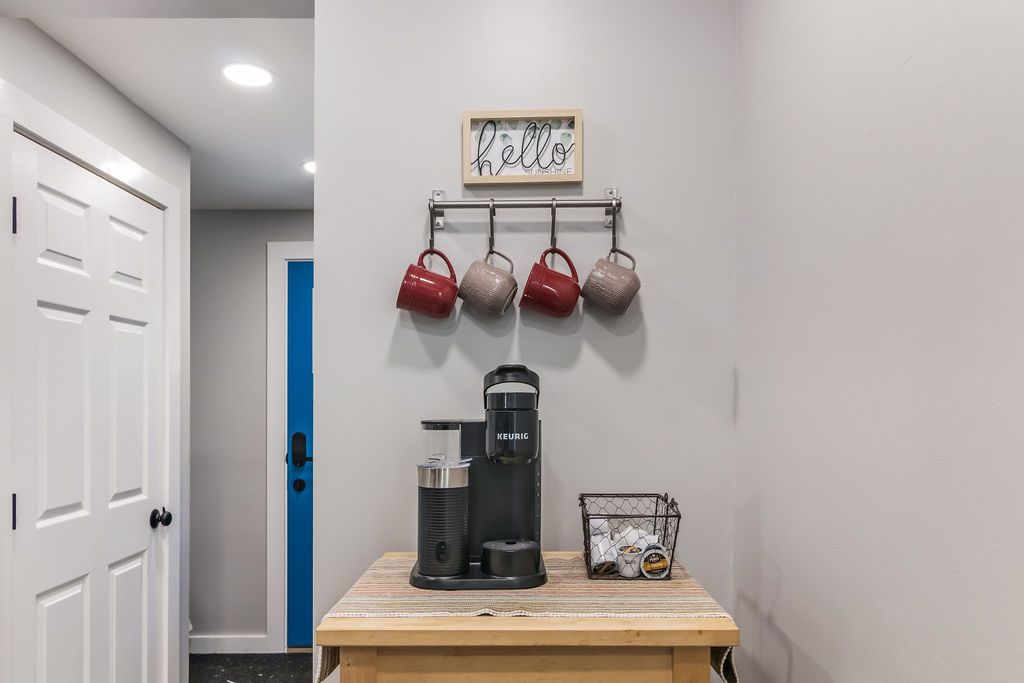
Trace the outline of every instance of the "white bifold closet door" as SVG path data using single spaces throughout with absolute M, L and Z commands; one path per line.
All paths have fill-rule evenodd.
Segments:
M 23 136 L 11 133 L 14 189 L 18 200 L 17 234 L 13 236 L 12 300 L 13 398 L 13 489 L 17 494 L 17 528 L 13 536 L 14 679 L 20 683 L 115 682 L 119 683 L 162 682 L 167 677 L 168 572 L 167 527 L 150 528 L 150 511 L 168 504 L 168 447 L 164 335 L 163 211 Z

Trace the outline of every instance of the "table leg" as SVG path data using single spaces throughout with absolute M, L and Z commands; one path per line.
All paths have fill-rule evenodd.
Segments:
M 340 683 L 377 683 L 377 647 L 342 647 L 340 661 Z
M 674 647 L 672 651 L 673 683 L 709 683 L 711 674 L 710 663 L 710 647 Z

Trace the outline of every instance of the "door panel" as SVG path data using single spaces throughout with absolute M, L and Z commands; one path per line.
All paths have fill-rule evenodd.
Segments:
M 145 365 L 146 359 L 146 324 L 138 321 L 118 320 L 111 318 L 110 323 L 113 342 L 112 355 L 113 374 L 112 391 L 112 420 L 113 432 L 110 504 L 114 505 L 145 494 L 146 467 L 148 449 L 145 436 L 148 427 Z
M 39 437 L 37 466 L 38 518 L 40 525 L 56 524 L 87 512 L 87 427 L 86 423 L 87 395 L 86 311 L 48 302 L 37 302 L 38 314 L 37 320 L 39 349 L 38 375 Z
M 19 523 L 13 538 L 14 681 L 165 681 L 167 669 L 167 528 L 150 529 L 149 512 L 168 503 L 163 326 L 163 212 L 64 158 L 18 135 L 13 140 L 14 180 L 19 212 L 18 234 L 12 236 L 13 316 L 13 489 L 18 493 Z
M 287 646 L 292 647 L 308 647 L 312 645 L 313 618 L 312 613 L 312 506 L 314 462 L 313 435 L 312 313 L 313 263 L 308 261 L 288 262 L 287 401 L 288 464 L 287 519 Z
M 88 680 L 88 602 L 87 577 L 83 576 L 42 594 L 37 598 L 36 621 L 37 640 L 42 644 L 36 654 L 36 680 L 44 681 L 77 680 Z
M 109 646 L 112 683 L 126 683 L 145 680 L 146 672 L 144 665 L 145 660 L 148 601 L 147 597 L 147 559 L 144 553 L 112 565 L 109 572 Z
M 43 228 L 40 234 L 42 241 L 39 258 L 41 263 L 57 267 L 63 267 L 84 274 L 88 271 L 85 263 L 86 255 L 85 251 L 88 228 L 86 213 L 89 207 L 79 201 L 40 184 L 38 190 L 44 203 Z

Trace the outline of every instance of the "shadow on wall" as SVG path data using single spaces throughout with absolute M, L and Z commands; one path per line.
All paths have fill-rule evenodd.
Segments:
M 744 683 L 833 683 L 833 677 L 806 652 L 797 647 L 775 621 L 773 612 L 782 592 L 782 568 L 764 552 L 762 540 L 760 497 L 754 497 L 737 507 L 736 581 L 738 586 L 736 619 L 741 635 L 741 644 L 735 653 L 738 671 Z
M 648 345 L 642 309 L 641 293 L 623 316 L 612 316 L 582 302 L 568 318 L 556 318 L 516 307 L 498 319 L 481 315 L 465 304 L 447 318 L 439 320 L 399 310 L 389 349 L 389 361 L 394 364 L 431 370 L 441 365 L 454 347 L 459 348 L 481 372 L 493 368 L 496 358 L 511 357 L 515 331 L 519 330 L 519 355 L 525 363 L 551 367 L 571 367 L 578 359 L 585 341 L 613 368 L 622 375 L 632 374 L 641 367 Z

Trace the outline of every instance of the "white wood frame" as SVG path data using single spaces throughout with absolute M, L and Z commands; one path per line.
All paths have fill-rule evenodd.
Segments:
M 193 634 L 190 639 L 190 650 L 196 653 L 228 652 L 232 653 L 287 652 L 286 628 L 287 584 L 286 550 L 287 546 L 287 486 L 284 453 L 287 436 L 287 264 L 292 261 L 313 261 L 313 241 L 267 242 L 267 280 L 266 284 L 267 316 L 266 453 L 267 508 L 266 563 L 267 573 L 266 596 L 266 632 L 253 634 Z
M 464 186 L 536 184 L 560 183 L 567 184 L 583 182 L 583 115 L 581 109 L 536 109 L 534 110 L 514 110 L 468 111 L 463 114 L 463 153 L 462 166 L 463 182 Z M 472 121 L 483 119 L 508 120 L 530 120 L 544 118 L 573 118 L 576 133 L 575 164 L 575 173 L 563 175 L 539 175 L 473 176 L 472 171 Z
M 287 369 L 288 261 L 313 261 L 313 241 L 268 242 L 267 249 L 267 512 L 267 590 L 268 626 L 273 623 L 279 630 L 280 652 L 286 651 L 287 567 L 287 475 L 283 460 L 283 449 L 287 439 Z
M 189 544 L 187 501 L 189 431 L 188 340 L 182 333 L 189 291 L 189 274 L 182 265 L 187 262 L 190 237 L 181 216 L 181 189 L 141 166 L 69 120 L 57 114 L 6 81 L 0 80 L 0 136 L 5 138 L 0 147 L 6 153 L 0 161 L 0 224 L 6 229 L 11 223 L 12 181 L 9 148 L 12 135 L 21 134 L 163 210 L 164 219 L 165 325 L 165 367 L 167 419 L 165 446 L 168 450 L 167 507 L 174 512 L 179 523 L 168 526 L 168 594 L 164 596 L 167 605 L 173 605 L 176 592 L 180 610 L 168 609 L 166 668 L 168 682 L 180 681 L 187 671 L 188 584 L 187 560 L 182 554 Z M 6 330 L 0 334 L 0 449 L 0 481 L 11 482 L 13 473 L 13 455 L 10 442 L 11 424 L 10 370 L 12 361 Z M 13 553 L 10 490 L 0 490 L 5 503 L 0 509 L 0 604 L 11 605 Z M 12 674 L 10 650 L 14 628 L 12 611 L 0 609 L 0 680 L 9 680 Z M 6 326 L 10 320 L 10 292 L 5 288 L 0 297 L 0 320 Z M 0 272 L 9 272 L 11 256 L 4 240 L 0 240 Z M 121 177 L 105 169 L 133 169 L 133 177 Z

